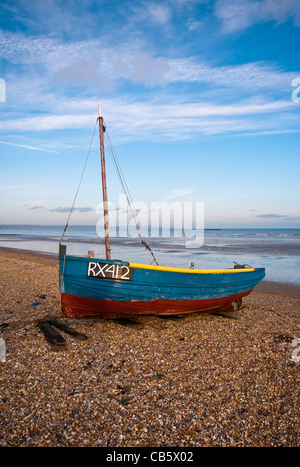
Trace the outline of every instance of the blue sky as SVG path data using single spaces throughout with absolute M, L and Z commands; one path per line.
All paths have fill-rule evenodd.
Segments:
M 0 3 L 0 224 L 65 224 L 68 210 L 73 201 L 97 118 L 97 105 L 101 102 L 105 122 L 133 198 L 150 206 L 152 202 L 204 202 L 205 227 L 300 227 L 299 163 L 300 109 L 300 0 L 224 0 L 96 1 L 20 0 Z M 86 171 L 76 202 L 76 210 L 71 218 L 74 224 L 93 224 L 99 219 L 95 209 L 101 198 L 98 134 L 96 132 Z M 108 197 L 116 206 L 121 188 L 107 153 Z

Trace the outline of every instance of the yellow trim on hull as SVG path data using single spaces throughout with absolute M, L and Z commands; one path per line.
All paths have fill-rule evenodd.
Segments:
M 229 273 L 250 272 L 254 272 L 255 270 L 254 268 L 232 269 L 208 269 L 208 270 L 184 268 L 172 267 L 159 266 L 153 265 L 149 265 L 137 263 L 129 263 L 130 267 L 138 269 L 145 269 L 161 271 L 175 272 L 182 273 L 205 274 L 218 274 Z

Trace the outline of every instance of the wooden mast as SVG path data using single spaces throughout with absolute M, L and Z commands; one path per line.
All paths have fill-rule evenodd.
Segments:
M 106 179 L 105 161 L 104 150 L 104 136 L 103 131 L 104 133 L 103 119 L 101 110 L 101 106 L 102 105 L 98 104 L 99 122 L 100 147 L 101 159 L 102 184 L 103 197 L 104 213 L 104 221 L 105 239 L 106 259 L 109 260 L 111 259 L 110 240 L 109 233 L 108 210 L 107 192 Z

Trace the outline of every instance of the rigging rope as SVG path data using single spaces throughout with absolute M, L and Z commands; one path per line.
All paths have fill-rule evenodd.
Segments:
M 64 237 L 65 233 L 67 229 L 70 218 L 73 211 L 76 200 L 79 190 L 83 177 L 86 167 L 89 156 L 93 141 L 97 124 L 98 120 L 97 118 L 95 125 L 92 136 L 90 144 L 86 158 L 83 169 L 80 179 L 75 196 L 73 202 L 64 230 L 60 240 L 59 245 L 60 246 Z
M 135 222 L 137 231 L 139 236 L 142 243 L 150 252 L 152 256 L 155 263 L 159 265 L 151 248 L 142 236 L 140 232 L 139 233 L 140 227 L 140 223 L 137 212 L 133 208 L 134 204 L 121 168 L 115 152 L 110 138 L 107 129 L 106 129 L 104 134 L 110 154 L 122 187 L 123 191 L 125 195 L 134 220 Z
M 107 131 L 106 127 L 104 127 L 104 133 L 108 148 L 123 190 L 127 200 L 130 209 L 132 213 L 140 239 L 142 243 L 150 252 L 153 258 L 153 262 L 155 262 L 158 266 L 158 263 L 151 248 L 139 232 L 140 228 L 140 222 L 136 211 L 132 207 L 134 204 L 127 185 L 115 152 L 111 141 Z M 87 154 L 83 169 L 75 195 L 71 209 L 69 213 L 67 221 L 62 235 L 59 243 L 59 247 L 60 247 L 69 223 L 70 218 L 73 211 L 76 200 L 86 167 L 92 145 L 98 121 L 98 118 L 97 118 L 93 132 L 89 148 Z

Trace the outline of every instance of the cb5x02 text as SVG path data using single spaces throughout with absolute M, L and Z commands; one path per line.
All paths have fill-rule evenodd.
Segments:
M 114 451 L 111 455 L 111 453 L 106 456 L 106 462 L 132 462 L 136 465 L 140 460 L 145 459 L 149 460 L 153 462 L 172 462 L 176 461 L 189 462 L 193 462 L 193 452 L 187 451 L 176 452 L 168 451 L 155 451 L 151 452 L 150 456 L 141 456 L 140 452 L 139 454 L 125 453 L 117 453 Z

